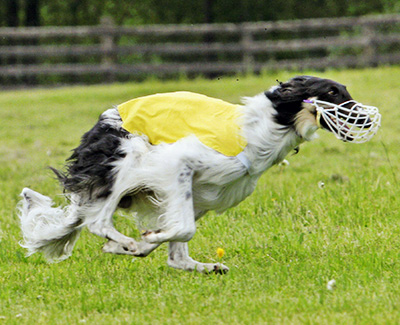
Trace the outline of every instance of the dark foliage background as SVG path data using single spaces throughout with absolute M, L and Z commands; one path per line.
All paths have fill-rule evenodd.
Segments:
M 400 2 L 396 0 L 278 0 L 270 1 L 258 0 L 117 0 L 2 0 L 0 6 L 0 26 L 31 26 L 94 25 L 98 24 L 102 16 L 110 16 L 118 24 L 125 25 L 199 23 L 224 22 L 263 21 L 324 17 L 356 16 L 369 14 L 386 13 L 400 13 Z

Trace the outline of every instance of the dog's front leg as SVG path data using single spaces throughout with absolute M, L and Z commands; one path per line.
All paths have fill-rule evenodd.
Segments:
M 171 267 L 188 271 L 197 271 L 203 273 L 216 273 L 223 274 L 228 272 L 229 268 L 222 264 L 218 263 L 201 263 L 194 260 L 189 256 L 188 247 L 188 242 L 169 242 L 169 248 L 168 265 Z
M 185 242 L 189 241 L 194 236 L 196 229 L 192 193 L 192 185 L 193 169 L 186 165 L 182 166 L 184 167 L 179 168 L 170 181 L 168 185 L 164 190 L 163 188 L 165 198 L 163 204 L 165 208 L 165 211 L 160 219 L 160 229 L 147 231 L 142 235 L 145 241 L 152 243 L 158 243 L 174 241 Z

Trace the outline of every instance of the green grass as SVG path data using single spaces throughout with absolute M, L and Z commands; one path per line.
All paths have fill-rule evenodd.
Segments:
M 378 106 L 383 116 L 382 129 L 371 142 L 359 145 L 342 143 L 331 134 L 319 131 L 320 138 L 302 146 L 299 155 L 288 157 L 291 165 L 284 167 L 277 166 L 266 172 L 253 195 L 237 207 L 219 216 L 211 213 L 199 222 L 197 234 L 189 245 L 192 257 L 203 262 L 217 261 L 216 249 L 221 246 L 226 253 L 222 260 L 231 270 L 226 276 L 205 275 L 174 270 L 166 266 L 167 251 L 165 244 L 145 259 L 103 254 L 101 250 L 104 240 L 84 231 L 70 259 L 57 264 L 48 264 L 40 254 L 25 258 L 25 251 L 17 244 L 21 239 L 16 212 L 20 192 L 25 185 L 53 198 L 59 204 L 64 203 L 59 186 L 46 166 L 61 167 L 82 134 L 92 126 L 100 113 L 111 106 L 140 95 L 175 90 L 190 90 L 236 102 L 244 95 L 252 96 L 276 83 L 276 79 L 283 81 L 294 75 L 289 72 L 209 81 L 201 79 L 164 82 L 152 81 L 141 83 L 0 92 L 0 324 L 77 324 L 81 323 L 100 324 L 251 324 L 255 323 L 358 324 L 392 324 L 400 322 L 400 261 L 399 186 L 400 91 L 400 67 L 374 69 L 318 72 L 308 72 L 345 83 L 355 98 L 363 103 Z M 117 212 L 115 220 L 117 228 L 128 235 L 139 235 L 132 220 Z M 325 287 L 331 278 L 337 281 L 337 289 L 331 292 Z

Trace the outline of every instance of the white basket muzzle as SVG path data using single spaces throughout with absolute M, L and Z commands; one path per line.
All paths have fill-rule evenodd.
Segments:
M 317 114 L 316 120 L 319 127 L 321 127 L 321 118 L 336 137 L 341 140 L 354 143 L 361 143 L 369 141 L 377 132 L 381 124 L 381 115 L 376 107 L 364 105 L 353 100 L 347 101 L 339 105 L 333 103 L 312 99 L 304 101 L 311 104 L 316 108 Z

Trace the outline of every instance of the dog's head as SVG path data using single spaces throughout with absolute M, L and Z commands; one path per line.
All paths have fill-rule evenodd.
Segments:
M 339 138 L 346 141 L 355 141 L 354 128 L 362 128 L 365 134 L 374 124 L 365 110 L 363 105 L 354 101 L 344 85 L 332 80 L 308 76 L 298 76 L 284 83 L 280 83 L 265 93 L 273 105 L 276 112 L 275 116 L 276 122 L 284 126 L 294 126 L 297 133 L 302 137 L 307 140 L 311 139 L 315 131 L 320 127 L 334 133 Z M 335 116 L 325 114 L 322 119 L 320 114 L 335 110 Z M 380 116 L 378 112 L 379 118 L 378 125 L 380 121 Z

